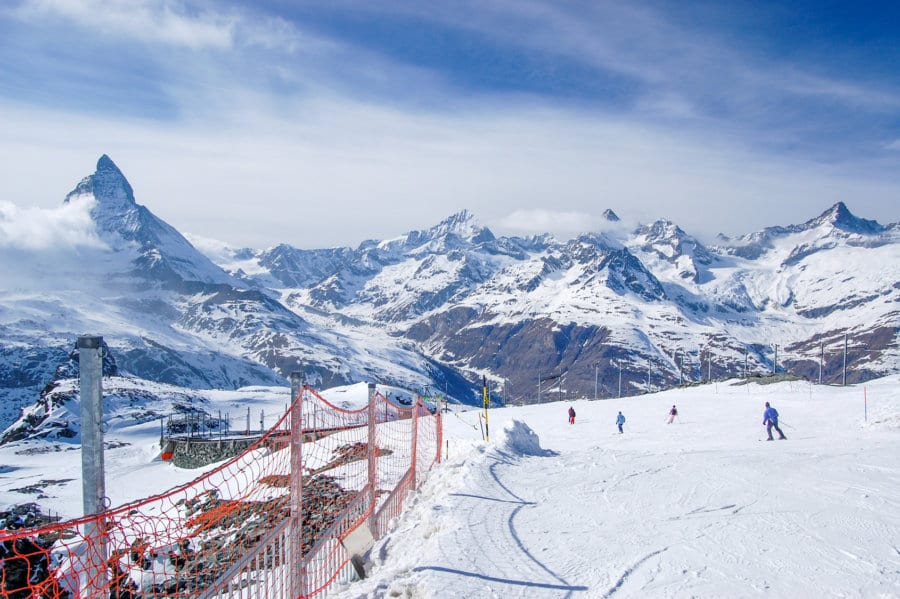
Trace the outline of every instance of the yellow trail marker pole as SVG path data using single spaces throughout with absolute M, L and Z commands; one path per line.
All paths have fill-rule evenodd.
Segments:
M 485 435 L 486 441 L 489 442 L 490 440 L 489 436 L 488 415 L 489 399 L 488 394 L 488 390 L 486 380 L 486 376 L 483 376 L 483 393 L 484 413 Z

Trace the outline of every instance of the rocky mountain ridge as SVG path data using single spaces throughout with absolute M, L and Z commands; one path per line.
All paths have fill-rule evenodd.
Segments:
M 432 227 L 387 240 L 366 240 L 356 248 L 300 249 L 282 244 L 263 250 L 243 248 L 204 254 L 183 235 L 137 203 L 131 185 L 109 157 L 102 156 L 95 173 L 80 182 L 64 202 L 87 209 L 103 247 L 80 250 L 79 264 L 55 264 L 60 272 L 33 289 L 0 293 L 0 385 L 6 397 L 7 417 L 50 381 L 80 333 L 103 334 L 123 374 L 199 389 L 284 384 L 290 371 L 303 370 L 313 384 L 324 386 L 370 380 L 431 392 L 445 392 L 462 401 L 479 401 L 477 382 L 486 375 L 497 390 L 497 400 L 535 401 L 546 394 L 617 395 L 620 368 L 626 395 L 687 381 L 786 370 L 817 378 L 823 343 L 829 346 L 823 365 L 826 382 L 834 382 L 844 334 L 850 339 L 853 382 L 900 369 L 897 335 L 900 318 L 900 227 L 855 217 L 842 202 L 803 224 L 773 227 L 708 247 L 666 218 L 624 233 L 588 233 L 564 242 L 550 236 L 498 237 L 465 210 Z M 618 217 L 607 209 L 605 219 L 618 225 Z M 778 364 L 774 364 L 774 345 L 781 347 Z

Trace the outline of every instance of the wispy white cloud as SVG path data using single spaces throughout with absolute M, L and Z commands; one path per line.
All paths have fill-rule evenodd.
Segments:
M 575 211 L 555 211 L 547 209 L 536 209 L 516 210 L 500 219 L 498 223 L 501 227 L 526 234 L 539 234 L 549 231 L 555 231 L 568 233 L 567 237 L 594 230 L 595 224 L 600 220 L 591 214 Z
M 789 93 L 801 96 L 814 96 L 844 103 L 849 106 L 862 107 L 879 111 L 896 111 L 900 106 L 900 95 L 894 90 L 882 89 L 872 85 L 866 85 L 846 80 L 825 77 L 812 73 L 800 71 L 794 67 L 780 70 L 777 82 L 779 86 Z M 765 77 L 765 83 L 773 82 L 771 77 Z
M 18 250 L 48 250 L 66 252 L 78 247 L 101 249 L 107 247 L 97 236 L 95 225 L 90 217 L 90 210 L 93 205 L 93 200 L 77 199 L 56 208 L 49 209 L 36 207 L 23 209 L 7 201 L 0 201 L 0 248 Z
M 99 34 L 174 45 L 196 49 L 203 48 L 227 48 L 232 46 L 235 15 L 221 12 L 189 10 L 185 4 L 176 0 L 25 0 L 14 13 L 25 20 L 56 18 L 65 19 Z
M 224 118 L 190 125 L 111 121 L 59 113 L 14 111 L 0 104 L 0 119 L 29 125 L 14 138 L 0 138 L 0 178 L 6 181 L 7 199 L 55 206 L 80 178 L 90 173 L 99 154 L 109 153 L 132 183 L 138 201 L 183 232 L 213 236 L 238 246 L 266 247 L 281 243 L 310 248 L 357 244 L 365 239 L 382 239 L 433 225 L 450 214 L 467 208 L 497 234 L 553 233 L 561 239 L 605 227 L 597 216 L 610 207 L 629 224 L 668 217 L 696 236 L 711 238 L 715 233 L 742 234 L 771 225 L 805 221 L 840 199 L 863 216 L 889 222 L 897 219 L 891 198 L 896 199 L 897 181 L 855 169 L 838 170 L 814 163 L 753 154 L 727 143 L 727 138 L 696 136 L 619 119 L 584 119 L 568 112 L 516 106 L 445 115 L 392 110 L 330 97 L 271 112 L 237 111 Z
M 828 97 L 881 111 L 894 100 L 891 92 L 804 74 L 793 65 L 769 65 L 692 31 L 685 31 L 646 6 L 588 3 L 587 14 L 576 14 L 560 3 L 527 1 L 455 4 L 379 3 L 377 10 L 391 10 L 467 28 L 497 42 L 564 57 L 618 74 L 637 83 L 627 106 L 572 105 L 553 97 L 461 90 L 440 70 L 398 62 L 371 49 L 308 31 L 301 24 L 252 7 L 194 10 L 186 2 L 29 0 L 19 8 L 20 16 L 64 18 L 102 34 L 118 24 L 120 33 L 175 48 L 148 57 L 161 75 L 160 85 L 178 117 L 163 122 L 0 101 L 0 121 L 16 124 L 0 141 L 0 173 L 6 198 L 54 206 L 104 152 L 110 154 L 133 183 L 138 200 L 177 228 L 259 248 L 284 242 L 301 247 L 348 245 L 431 226 L 453 212 L 468 208 L 499 235 L 550 231 L 561 238 L 606 226 L 597 215 L 612 207 L 627 223 L 668 217 L 694 235 L 741 234 L 773 224 L 804 221 L 840 199 L 866 217 L 896 221 L 897 169 L 875 167 L 852 154 L 827 164 L 799 153 L 786 156 L 754 145 L 760 137 L 793 147 L 801 140 L 790 127 L 764 127 L 773 112 L 765 105 L 770 97 L 801 96 Z M 223 52 L 194 52 L 198 48 L 227 49 Z M 882 139 L 872 145 L 886 150 Z
M 466 0 L 461 3 L 436 7 L 400 1 L 387 3 L 393 11 L 473 31 L 510 48 L 525 48 L 544 55 L 560 57 L 598 70 L 598 78 L 605 73 L 621 75 L 625 80 L 608 84 L 613 96 L 620 86 L 628 91 L 621 111 L 678 121 L 695 121 L 697 126 L 741 128 L 747 144 L 752 144 L 754 134 L 769 142 L 774 138 L 768 129 L 777 126 L 786 145 L 818 144 L 802 139 L 813 128 L 805 118 L 817 119 L 821 111 L 839 110 L 858 118 L 860 109 L 880 114 L 900 108 L 900 90 L 888 83 L 879 83 L 877 79 L 853 78 L 852 73 L 829 73 L 827 55 L 818 62 L 779 59 L 766 52 L 754 53 L 752 47 L 678 21 L 657 8 L 641 3 L 561 3 L 550 0 L 515 0 L 486 3 Z M 792 109 L 788 118 L 782 118 L 787 107 Z

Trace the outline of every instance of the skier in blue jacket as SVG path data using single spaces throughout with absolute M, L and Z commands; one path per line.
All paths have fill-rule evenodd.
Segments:
M 616 421 L 620 434 L 624 433 L 623 432 L 623 426 L 625 422 L 625 418 L 621 411 L 619 411 L 618 414 Z
M 772 429 L 773 428 L 780 434 L 780 440 L 786 439 L 786 437 L 778 426 L 778 413 L 776 409 L 770 406 L 769 401 L 764 404 L 766 408 L 764 415 L 763 425 L 767 426 L 768 440 L 773 440 Z

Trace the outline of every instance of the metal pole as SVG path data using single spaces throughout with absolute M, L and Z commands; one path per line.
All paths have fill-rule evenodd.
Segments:
M 620 363 L 619 367 L 618 386 L 618 397 L 621 398 L 621 394 L 622 374 L 622 367 Z
M 289 561 L 291 578 L 290 587 L 292 596 L 306 596 L 306 569 L 303 564 L 302 557 L 302 516 L 303 510 L 302 493 L 303 489 L 302 472 L 302 447 L 303 443 L 302 422 L 302 396 L 300 391 L 302 383 L 302 374 L 294 371 L 290 376 L 293 397 L 290 412 L 291 435 L 290 439 L 291 447 L 290 460 L 291 466 L 289 475 L 290 479 L 290 519 L 291 531 L 289 545 L 290 557 Z
M 711 374 L 711 353 L 708 349 L 707 351 L 708 371 L 707 383 L 712 381 Z
M 777 365 L 778 345 L 774 343 L 774 357 L 772 375 L 776 374 L 777 370 Z
M 847 361 L 848 339 L 848 335 L 845 334 L 843 365 L 842 386 L 846 386 L 846 377 Z
M 411 487 L 414 491 L 418 487 L 417 472 L 417 448 L 418 426 L 418 408 L 419 398 L 415 398 L 413 403 L 412 424 L 411 447 L 411 463 L 410 467 L 411 481 Z
M 291 387 L 290 391 L 291 395 L 291 404 L 299 399 L 300 392 L 303 386 L 303 374 L 299 371 L 294 371 L 290 373 L 289 378 Z
M 598 400 L 598 379 L 599 363 L 595 363 L 594 365 L 595 369 L 595 383 L 594 396 L 594 400 Z
M 80 387 L 80 399 L 81 403 L 80 420 L 82 447 L 83 508 L 85 515 L 101 514 L 106 510 L 105 477 L 102 420 L 102 336 L 80 336 L 76 343 L 79 355 Z M 86 554 L 85 596 L 100 597 L 107 593 L 107 539 L 105 519 L 89 520 L 85 525 Z
M 647 392 L 652 394 L 651 377 L 652 362 L 648 360 L 648 369 L 647 388 Z
M 820 362 L 819 367 L 818 384 L 822 384 L 823 365 L 824 359 L 824 343 L 821 344 Z
M 375 402 L 376 384 L 372 381 L 368 386 L 368 436 L 367 455 L 368 497 L 370 517 L 370 529 L 375 537 L 378 539 L 382 531 L 376 530 L 375 508 L 377 497 L 377 482 L 376 478 L 377 474 L 376 449 L 377 451 L 376 426 L 376 407 Z
M 679 349 L 678 355 L 679 363 L 679 386 L 683 385 L 683 354 L 682 354 Z

